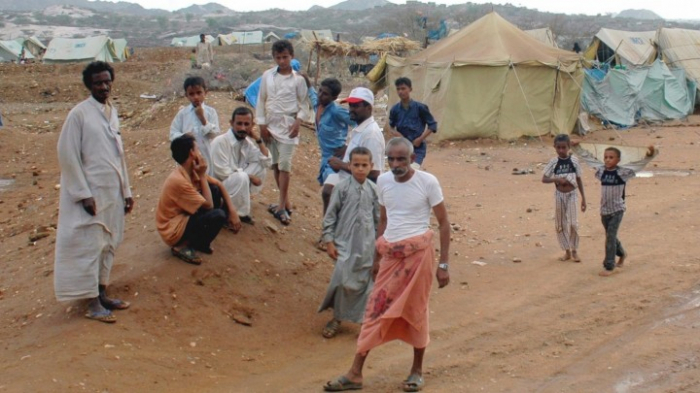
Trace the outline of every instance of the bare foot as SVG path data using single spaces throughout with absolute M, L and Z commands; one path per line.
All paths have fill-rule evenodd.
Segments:
M 623 256 L 619 257 L 619 259 L 617 263 L 616 264 L 617 267 L 623 267 L 624 264 L 627 257 L 627 256 L 626 252 Z
M 597 274 L 602 277 L 607 277 L 612 275 L 618 273 L 618 270 L 608 270 L 606 269 L 602 271 Z
M 568 249 L 565 253 L 565 255 L 559 258 L 559 261 L 566 261 L 571 259 L 571 253 Z
M 571 252 L 572 258 L 573 256 L 573 261 L 577 263 L 580 263 L 581 261 L 580 257 L 578 255 L 576 250 L 574 250 Z

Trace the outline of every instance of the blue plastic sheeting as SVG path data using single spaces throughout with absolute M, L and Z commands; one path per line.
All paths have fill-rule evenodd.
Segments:
M 381 39 L 386 38 L 396 37 L 398 36 L 397 34 L 389 33 L 382 33 L 377 36 L 377 39 Z
M 297 38 L 300 35 L 299 32 L 289 32 L 291 33 L 287 33 L 283 36 L 283 40 L 284 39 L 288 40 Z

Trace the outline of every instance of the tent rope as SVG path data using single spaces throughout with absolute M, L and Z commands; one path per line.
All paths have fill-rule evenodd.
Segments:
M 510 66 L 513 71 L 522 93 L 526 103 L 526 105 L 531 116 L 533 123 L 538 134 L 538 139 L 539 137 L 540 142 L 543 142 L 539 128 L 537 125 L 536 120 L 530 106 L 529 101 L 527 97 L 523 87 L 518 76 L 515 65 L 511 60 L 510 62 Z

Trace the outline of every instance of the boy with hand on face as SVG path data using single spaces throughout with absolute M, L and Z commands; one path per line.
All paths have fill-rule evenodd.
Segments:
M 323 223 L 323 240 L 326 244 L 328 255 L 335 260 L 335 266 L 327 292 L 319 311 L 333 308 L 333 317 L 324 328 L 322 333 L 325 338 L 336 337 L 342 320 L 361 324 L 367 300 L 372 288 L 372 270 L 375 252 L 374 242 L 379 221 L 379 205 L 376 185 L 371 181 L 366 180 L 373 167 L 371 150 L 364 147 L 355 147 L 350 153 L 350 161 L 349 165 L 352 176 L 338 183 L 333 189 L 331 199 Z
M 288 197 L 293 157 L 296 147 L 299 143 L 299 132 L 302 119 L 307 117 L 306 113 L 308 89 L 306 81 L 300 74 L 293 70 L 291 63 L 294 57 L 294 48 L 288 40 L 281 40 L 274 43 L 272 47 L 272 53 L 277 67 L 267 70 L 262 76 L 256 108 L 256 123 L 260 125 L 261 136 L 268 146 L 272 157 L 272 167 L 277 185 L 280 192 L 278 204 L 271 204 L 267 210 L 284 225 L 290 225 L 292 205 Z
M 199 77 L 188 77 L 184 83 L 185 94 L 191 104 L 181 109 L 174 118 L 170 130 L 170 142 L 187 133 L 192 133 L 194 136 L 201 154 L 207 162 L 208 166 L 207 175 L 214 176 L 213 167 L 211 164 L 210 143 L 213 138 L 220 133 L 218 116 L 216 110 L 204 103 L 207 93 L 206 84 L 203 78 Z

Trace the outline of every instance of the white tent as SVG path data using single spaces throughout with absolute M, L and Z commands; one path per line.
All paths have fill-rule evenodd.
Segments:
M 591 44 L 584 52 L 584 58 L 590 61 L 596 60 L 604 62 L 614 58 L 615 64 L 636 66 L 652 64 L 656 56 L 656 50 L 654 44 L 656 31 L 633 32 L 616 30 L 601 28 L 594 38 Z
M 232 44 L 242 45 L 263 44 L 263 31 L 248 31 L 246 32 L 234 32 L 224 35 L 219 35 L 217 38 L 219 45 L 234 45 Z
M 275 42 L 280 40 L 280 37 L 273 32 L 270 32 L 262 39 L 266 42 Z
M 194 36 L 184 37 L 174 37 L 171 41 L 171 46 L 182 47 L 194 47 L 200 42 L 200 38 L 199 34 Z M 213 43 L 217 40 L 213 36 L 209 35 L 205 35 L 205 42 Z
M 119 57 L 116 52 L 112 39 L 106 36 L 102 35 L 98 36 L 77 39 L 61 38 L 54 38 L 50 43 L 43 58 L 43 62 L 49 64 L 79 62 L 104 61 L 109 62 L 116 62 L 120 61 Z
M 306 41 L 325 40 L 334 41 L 333 35 L 331 30 L 301 30 L 300 33 L 301 39 Z
M 120 62 L 121 61 L 126 61 L 126 60 L 129 56 L 129 51 L 127 45 L 127 40 L 122 38 L 120 39 L 114 39 L 113 41 L 115 49 L 115 52 Z
M 47 48 L 37 37 L 33 36 L 28 38 L 19 38 L 15 40 L 33 55 L 38 58 Z
M 539 28 L 541 29 L 523 30 L 528 34 L 540 41 L 548 45 L 553 47 L 558 48 L 558 46 L 554 38 L 552 31 L 548 28 Z
M 22 45 L 15 41 L 0 41 L 0 62 L 9 62 L 13 61 L 17 62 L 20 60 L 22 51 Z M 25 50 L 25 58 L 29 59 L 33 59 L 35 57 L 27 50 Z
M 695 82 L 697 88 L 700 90 L 700 31 L 694 30 L 671 28 L 661 28 L 656 39 L 664 60 L 671 68 L 679 68 L 685 70 L 686 77 Z

